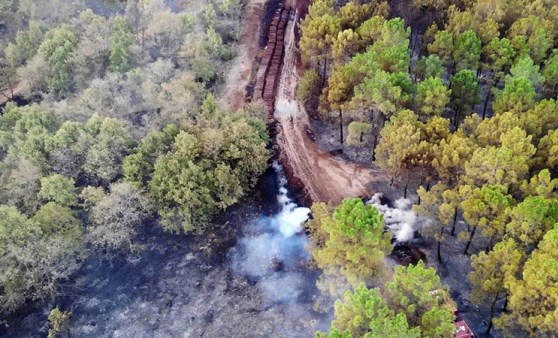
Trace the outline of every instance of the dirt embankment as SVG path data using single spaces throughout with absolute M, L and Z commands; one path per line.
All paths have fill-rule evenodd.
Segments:
M 246 3 L 246 15 L 242 24 L 242 31 L 237 48 L 238 54 L 230 66 L 221 98 L 220 102 L 223 107 L 232 110 L 238 110 L 245 107 L 246 88 L 250 82 L 253 69 L 254 61 L 260 50 L 259 42 L 261 33 L 264 28 L 262 18 L 264 14 L 267 0 L 248 0 Z
M 307 113 L 296 98 L 296 89 L 300 79 L 298 65 L 298 55 L 296 42 L 297 24 L 300 13 L 304 13 L 309 5 L 307 0 L 286 0 L 283 5 L 296 10 L 296 15 L 292 15 L 284 34 L 276 32 L 272 37 L 284 39 L 284 48 L 281 48 L 283 57 L 283 65 L 280 69 L 278 83 L 274 91 L 275 106 L 269 106 L 269 114 L 275 122 L 271 125 L 275 134 L 275 145 L 280 161 L 289 177 L 291 186 L 305 203 L 320 202 L 340 203 L 345 197 L 370 196 L 374 193 L 374 183 L 384 182 L 388 179 L 386 174 L 379 170 L 349 162 L 323 150 L 313 139 Z M 260 34 L 265 30 L 266 0 L 250 0 L 247 4 L 247 16 L 245 17 L 244 28 L 239 44 L 239 55 L 232 63 L 221 103 L 230 109 L 240 109 L 245 106 L 246 88 L 258 72 L 257 67 L 269 67 L 262 62 L 264 53 L 260 47 Z
M 386 181 L 389 177 L 383 171 L 348 162 L 323 150 L 313 141 L 308 116 L 303 107 L 296 98 L 296 88 L 300 78 L 297 63 L 297 54 L 295 36 L 297 18 L 289 22 L 285 36 L 285 42 L 284 62 L 277 92 L 274 117 L 277 121 L 277 129 L 276 142 L 279 149 L 281 162 L 295 185 L 302 185 L 303 198 L 308 202 L 329 202 L 338 203 L 347 197 L 370 196 L 374 193 L 373 188 L 374 183 Z

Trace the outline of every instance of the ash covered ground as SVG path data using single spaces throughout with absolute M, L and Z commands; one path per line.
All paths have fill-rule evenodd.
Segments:
M 29 337 L 46 336 L 48 329 L 47 316 L 53 305 L 72 311 L 71 336 L 83 337 L 311 337 L 316 329 L 326 330 L 329 320 L 311 310 L 318 293 L 314 284 L 319 272 L 310 270 L 306 266 L 305 238 L 303 234 L 274 227 L 289 209 L 302 217 L 305 208 L 297 208 L 280 189 L 277 172 L 270 170 L 263 178 L 253 195 L 221 215 L 217 222 L 224 225 L 214 238 L 181 236 L 165 233 L 156 225 L 143 232 L 141 240 L 146 249 L 133 258 L 119 258 L 109 261 L 96 257 L 90 258 L 71 285 L 64 288 L 65 296 L 51 303 L 28 308 L 26 312 L 8 320 L 9 327 L 0 327 L 0 337 Z M 266 243 L 270 243 L 268 255 L 258 255 L 254 250 L 266 250 Z

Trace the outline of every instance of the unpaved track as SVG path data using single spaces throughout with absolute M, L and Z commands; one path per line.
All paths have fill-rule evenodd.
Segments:
M 278 90 L 274 117 L 278 122 L 278 132 L 276 141 L 282 152 L 282 156 L 288 163 L 292 170 L 294 176 L 304 184 L 307 198 L 313 202 L 328 202 L 339 203 L 346 197 L 370 196 L 375 192 L 370 188 L 374 182 L 385 181 L 389 178 L 385 172 L 348 162 L 342 159 L 322 150 L 308 135 L 306 130 L 310 130 L 308 118 L 303 106 L 296 100 L 296 87 L 300 77 L 296 65 L 296 47 L 294 31 L 296 20 L 289 22 L 285 36 L 285 55 Z
M 245 102 L 246 87 L 249 83 L 254 60 L 259 50 L 259 41 L 266 0 L 247 0 L 245 9 L 246 15 L 242 23 L 242 31 L 237 48 L 238 54 L 232 62 L 229 68 L 220 102 L 222 107 L 232 110 L 239 110 L 244 108 Z

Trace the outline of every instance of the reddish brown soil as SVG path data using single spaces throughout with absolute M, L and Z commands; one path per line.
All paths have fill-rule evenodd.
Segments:
M 237 49 L 239 54 L 232 62 L 226 79 L 221 102 L 222 106 L 231 110 L 239 110 L 245 107 L 246 88 L 251 79 L 254 61 L 260 50 L 259 45 L 260 36 L 262 29 L 262 17 L 264 14 L 266 0 L 248 0 L 246 6 L 246 15 L 244 19 L 242 32 Z
M 277 121 L 277 131 L 276 142 L 280 151 L 280 160 L 290 175 L 292 183 L 303 185 L 303 198 L 308 202 L 329 202 L 338 203 L 347 197 L 370 196 L 374 193 L 372 186 L 374 182 L 385 181 L 389 178 L 383 171 L 351 163 L 322 150 L 311 138 L 308 117 L 303 107 L 296 99 L 296 87 L 299 81 L 299 70 L 297 66 L 297 56 L 295 37 L 295 21 L 290 21 L 285 34 L 285 56 L 277 96 L 274 116 Z
M 387 175 L 379 170 L 349 162 L 323 150 L 312 139 L 310 125 L 306 111 L 296 98 L 296 88 L 300 79 L 299 72 L 295 32 L 299 13 L 306 8 L 307 1 L 286 0 L 284 6 L 298 9 L 296 20 L 290 20 L 284 35 L 283 64 L 276 90 L 275 109 L 269 106 L 276 129 L 276 145 L 281 163 L 288 174 L 291 185 L 303 200 L 309 204 L 313 202 L 327 202 L 340 203 L 344 198 L 370 196 L 375 192 L 372 187 L 375 183 L 388 181 Z M 233 62 L 225 89 L 223 103 L 230 109 L 242 109 L 245 105 L 246 87 L 258 72 L 256 59 L 265 55 L 259 48 L 259 35 L 263 29 L 261 20 L 264 13 L 265 1 L 261 0 L 248 1 L 243 33 L 239 45 L 239 55 Z

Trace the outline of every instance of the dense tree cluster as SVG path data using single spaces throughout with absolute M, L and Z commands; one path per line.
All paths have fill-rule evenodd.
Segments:
M 386 284 L 384 292 L 377 288 L 369 289 L 362 284 L 352 291 L 347 291 L 342 300 L 337 301 L 335 305 L 335 317 L 332 323 L 331 330 L 328 334 L 318 333 L 317 337 L 451 337 L 455 331 L 452 305 L 448 304 L 449 294 L 442 284 L 434 268 L 426 268 L 421 260 L 416 266 L 397 267 L 391 281 Z
M 309 222 L 309 227 L 313 232 L 312 238 L 315 244 L 312 253 L 317 265 L 325 272 L 324 281 L 328 279 L 329 275 L 341 275 L 352 285 L 356 286 L 360 283 L 370 281 L 372 277 L 380 275 L 384 269 L 383 265 L 385 256 L 391 253 L 391 234 L 384 232 L 384 218 L 375 207 L 366 204 L 360 199 L 347 199 L 341 204 L 332 210 L 331 206 L 322 203 L 314 204 L 312 208 L 314 219 Z M 329 287 L 336 287 L 325 284 Z
M 210 230 L 213 215 L 238 201 L 255 183 L 260 174 L 267 168 L 269 138 L 264 124 L 256 112 L 228 112 L 220 108 L 214 95 L 227 61 L 234 57 L 233 44 L 239 36 L 241 2 L 237 0 L 209 1 L 193 8 L 169 7 L 164 0 L 132 0 L 121 2 L 102 2 L 92 10 L 86 1 L 3 1 L 0 5 L 0 96 L 4 99 L 32 100 L 36 103 L 19 106 L 9 101 L 0 111 L 0 316 L 4 317 L 30 300 L 52 299 L 57 295 L 60 283 L 69 280 L 89 254 L 113 255 L 121 251 L 137 251 L 143 246 L 136 238 L 143 227 L 161 222 L 166 230 L 199 233 Z M 50 315 L 52 337 L 66 331 L 69 314 L 56 309 Z
M 428 1 L 414 0 L 415 11 L 433 17 L 429 28 L 412 31 L 413 22 L 390 16 L 379 1 L 366 2 L 314 0 L 310 5 L 309 14 L 301 25 L 301 54 L 308 67 L 305 85 L 319 76 L 323 85 L 320 91 L 303 89 L 306 104 L 314 102 L 310 96 L 314 95 L 320 103 L 308 108 L 318 110 L 324 118 L 338 118 L 341 144 L 345 141 L 351 146 L 373 148 L 376 165 L 388 172 L 407 197 L 410 185 L 419 183 L 416 211 L 431 221 L 421 232 L 437 241 L 437 259 L 443 263 L 443 241 L 451 236 L 459 235 L 464 255 L 471 255 L 473 300 L 491 311 L 492 316 L 506 310 L 494 323 L 501 329 L 523 331 L 533 336 L 551 335 L 556 331 L 554 314 L 557 303 L 546 290 L 556 287 L 557 272 L 552 267 L 554 226 L 558 221 L 557 194 L 558 104 L 556 100 L 556 77 L 558 30 L 554 16 L 558 11 L 558 5 L 545 1 Z M 347 124 L 349 135 L 342 131 Z

